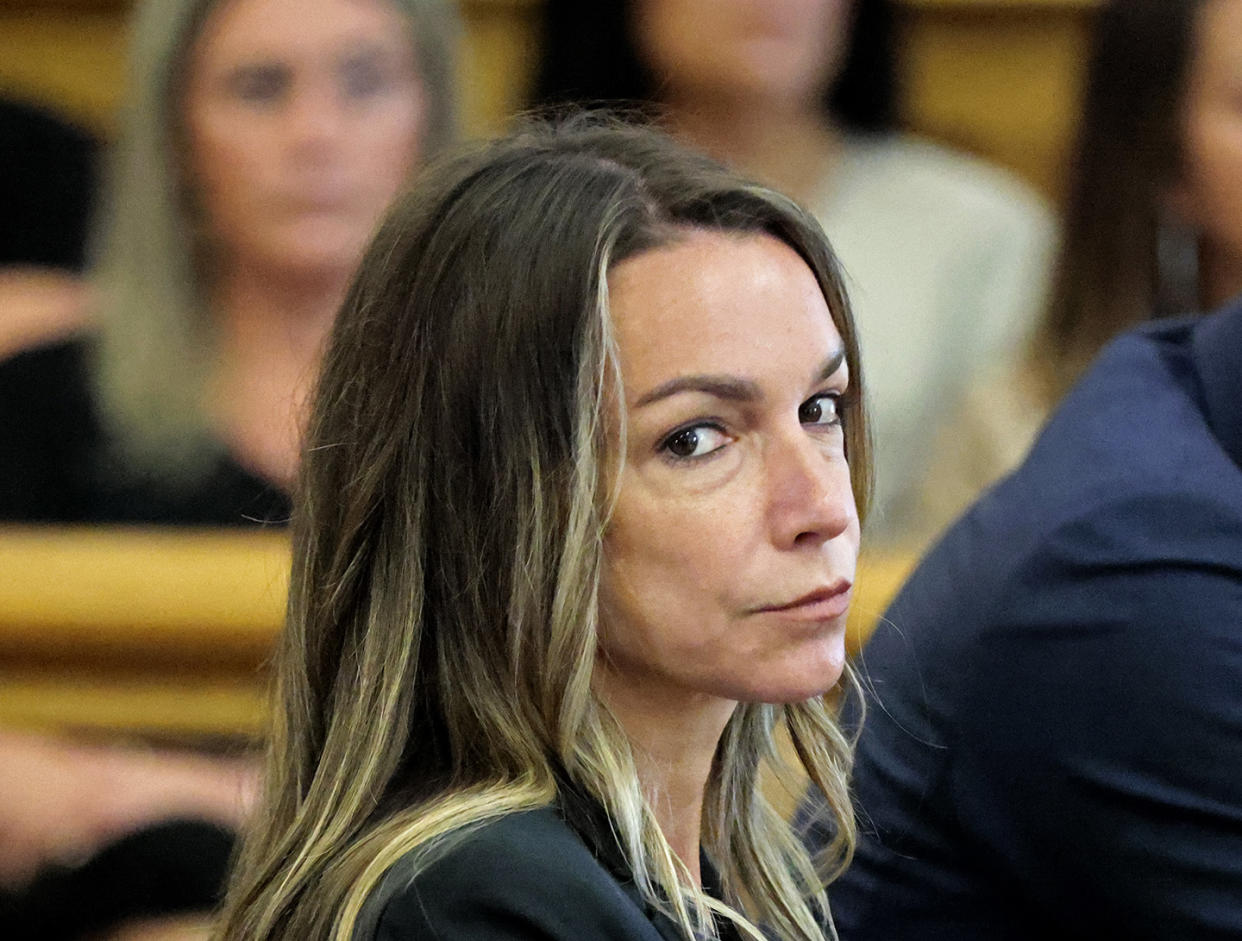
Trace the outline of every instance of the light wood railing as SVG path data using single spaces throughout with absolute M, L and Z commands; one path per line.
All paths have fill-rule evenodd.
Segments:
M 216 736 L 257 736 L 263 726 L 267 660 L 281 623 L 287 586 L 288 541 L 281 532 L 162 531 L 141 529 L 0 527 L 0 725 L 47 729 L 129 733 L 158 738 L 193 739 Z M 849 644 L 856 650 L 910 567 L 909 557 L 865 558 L 860 567 Z
M 287 588 L 288 542 L 283 533 L 68 528 L 58 529 L 0 527 L 0 723 L 38 728 L 114 730 L 172 738 L 257 733 L 262 725 L 265 676 L 263 668 L 281 621 Z

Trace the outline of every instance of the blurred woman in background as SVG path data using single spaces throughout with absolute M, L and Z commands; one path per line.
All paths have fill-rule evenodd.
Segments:
M 623 101 L 653 107 L 677 136 L 798 199 L 818 216 L 839 255 L 850 283 L 863 345 L 867 352 L 875 421 L 877 481 L 869 534 L 872 544 L 894 543 L 926 528 L 918 516 L 929 448 L 941 430 L 952 426 L 965 392 L 991 361 L 1009 356 L 1025 339 L 1042 307 L 1052 238 L 1051 218 L 1033 193 L 999 170 L 899 131 L 893 10 L 888 0 L 622 0 L 585 4 L 569 0 L 547 0 L 545 7 L 544 63 L 535 94 L 537 103 Z
M 312 0 L 184 0 L 140 6 L 132 35 L 131 90 L 114 153 L 90 278 L 98 303 L 99 331 L 83 340 L 35 349 L 0 366 L 0 519 L 55 521 L 134 521 L 233 524 L 285 516 L 283 490 L 292 478 L 302 403 L 324 337 L 350 276 L 377 219 L 414 166 L 454 137 L 452 10 L 439 0 Z
M 1110 338 L 1149 318 L 1215 309 L 1242 291 L 1242 71 L 1242 0 L 1108 0 L 1097 14 L 1087 85 L 1051 297 L 1034 339 L 1015 364 L 1005 364 L 974 391 L 951 446 L 938 448 L 931 486 L 924 491 L 924 517 L 939 523 L 951 521 L 977 491 L 1017 464 L 1049 412 Z
M 130 93 L 114 150 L 90 275 L 98 329 L 74 340 L 29 350 L 0 365 L 0 520 L 34 522 L 135 522 L 237 525 L 288 519 L 287 487 L 295 474 L 306 391 L 316 376 L 321 347 L 372 229 L 413 168 L 455 138 L 455 13 L 443 0 L 152 0 L 137 7 L 131 40 Z M 244 811 L 249 767 L 166 753 L 80 746 L 6 733 L 2 743 L 3 871 L 22 896 L 0 897 L 6 926 L 34 937 L 73 937 L 135 912 L 211 905 L 212 897 L 169 887 L 218 886 L 228 854 L 228 837 L 193 857 L 199 880 L 182 873 L 159 882 L 160 866 L 184 863 L 184 831 L 165 833 L 162 852 L 126 836 L 100 865 L 79 866 L 105 844 L 155 821 L 187 816 L 233 826 Z M 116 879 L 126 865 L 144 878 Z

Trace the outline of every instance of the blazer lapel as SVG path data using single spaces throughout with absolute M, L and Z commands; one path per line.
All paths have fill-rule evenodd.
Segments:
M 579 788 L 563 773 L 558 773 L 558 803 L 563 818 L 570 827 L 575 830 L 603 866 L 617 881 L 623 891 L 650 922 L 662 941 L 686 941 L 676 923 L 641 895 L 616 838 L 614 827 L 605 810 L 591 797 Z M 716 898 L 720 897 L 721 886 L 717 871 L 705 855 L 701 855 L 701 866 L 704 888 Z M 738 937 L 731 924 L 720 925 L 720 941 L 730 941 Z

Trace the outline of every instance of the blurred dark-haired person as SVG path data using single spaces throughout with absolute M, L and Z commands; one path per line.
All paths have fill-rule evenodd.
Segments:
M 416 166 L 454 138 L 454 9 L 443 0 L 147 0 L 134 10 L 129 89 L 88 262 L 95 328 L 82 336 L 25 350 L 0 364 L 0 521 L 29 523 L 284 524 L 289 514 L 288 489 L 296 472 L 307 391 L 315 379 L 322 346 L 355 268 L 382 214 Z M 199 755 L 79 744 L 5 731 L 0 740 L 0 920 L 8 937 L 45 939 L 97 934 L 130 917 L 210 908 L 228 860 L 230 831 L 247 809 L 253 774 L 247 762 L 220 762 Z M 192 854 L 185 831 L 165 826 L 181 817 L 200 822 Z M 189 860 L 199 868 L 191 880 L 181 867 Z
M 544 4 L 543 66 L 536 87 L 536 104 L 622 100 L 656 111 L 679 138 L 791 195 L 816 213 L 838 252 L 851 285 L 863 346 L 868 350 L 878 473 L 868 536 L 872 544 L 889 544 L 922 535 L 929 527 L 919 518 L 929 450 L 953 420 L 966 392 L 991 362 L 1010 358 L 1025 340 L 1043 307 L 1054 228 L 1048 211 L 1030 190 L 994 167 L 898 130 L 895 17 L 890 0 L 550 0 Z
M 1031 340 L 1014 363 L 998 363 L 994 374 L 971 390 L 962 418 L 936 449 L 918 515 L 935 529 L 954 519 L 985 486 L 1017 464 L 1052 409 L 1110 338 L 1151 317 L 1214 309 L 1242 292 L 1242 120 L 1239 116 L 1239 66 L 1242 55 L 1242 5 L 1232 0 L 1108 0 L 1098 12 L 1061 242 L 1048 304 Z
M 1242 939 L 1242 450 L 1242 299 L 1215 314 L 1158 320 L 1115 338 L 1058 407 L 1023 464 L 971 508 L 927 555 L 886 613 L 859 662 L 870 705 L 859 742 L 854 783 L 861 822 L 858 852 L 847 875 L 834 885 L 831 901 L 843 936 L 863 941 L 1091 938 L 1216 941 Z M 1204 0 L 1198 23 L 1242 38 L 1239 0 Z M 1217 126 L 1217 159 L 1242 136 Z M 1106 8 L 1103 23 L 1117 23 L 1115 8 L 1159 5 L 1120 0 Z M 1222 101 L 1214 120 L 1229 124 Z

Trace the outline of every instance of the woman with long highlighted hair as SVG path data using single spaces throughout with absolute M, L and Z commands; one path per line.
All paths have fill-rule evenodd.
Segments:
M 266 770 L 267 798 L 246 839 L 221 932 L 227 938 L 760 938 L 759 925 L 787 940 L 833 937 L 823 885 L 848 862 L 855 830 L 846 785 L 851 750 L 825 698 L 847 674 L 843 643 L 869 470 L 858 345 L 835 259 L 817 223 L 788 199 L 747 181 L 645 129 L 579 122 L 529 129 L 455 159 L 424 175 L 382 228 L 338 317 L 314 405 L 295 512 L 295 557 L 288 619 L 277 662 L 279 707 Z M 789 774 L 776 740 L 787 733 L 797 762 L 828 796 L 838 830 L 818 869 L 758 784 L 765 767 Z

